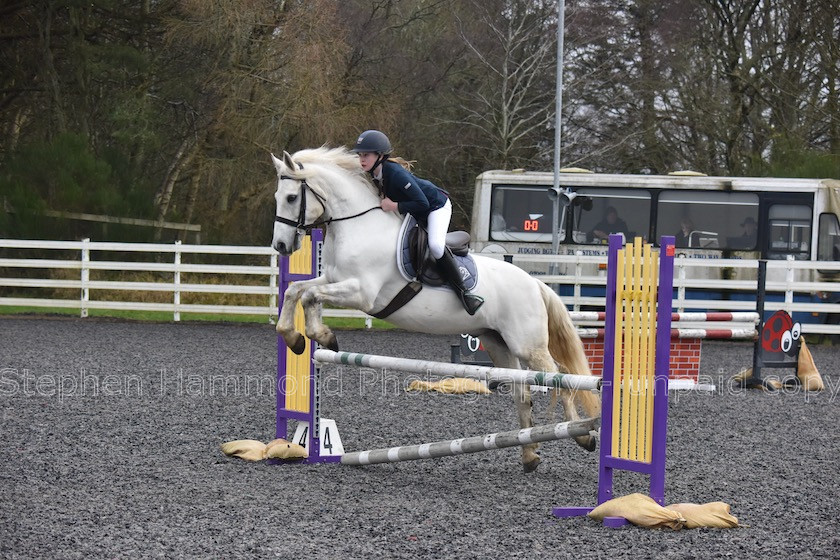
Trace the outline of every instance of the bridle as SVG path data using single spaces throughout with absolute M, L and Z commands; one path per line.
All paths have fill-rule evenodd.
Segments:
M 330 218 L 313 222 L 309 224 L 305 224 L 306 206 L 306 192 L 309 191 L 318 201 L 326 212 L 326 199 L 310 187 L 305 179 L 300 179 L 287 175 L 280 175 L 280 180 L 300 180 L 300 197 L 301 199 L 297 221 L 295 221 L 275 214 L 275 221 L 295 228 L 301 230 L 308 232 L 315 228 L 337 222 L 352 219 L 363 215 L 380 208 L 380 206 L 373 207 L 353 215 L 339 218 Z M 299 169 L 303 169 L 303 165 L 298 162 Z

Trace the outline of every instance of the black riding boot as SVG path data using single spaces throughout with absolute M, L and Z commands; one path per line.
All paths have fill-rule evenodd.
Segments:
M 442 277 L 455 291 L 462 303 L 465 309 L 470 315 L 474 315 L 483 304 L 485 300 L 481 297 L 471 293 L 466 289 L 456 260 L 449 250 L 445 250 L 443 256 L 437 260 L 438 269 Z

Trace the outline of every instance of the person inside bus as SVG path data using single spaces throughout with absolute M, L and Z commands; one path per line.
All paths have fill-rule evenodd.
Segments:
M 467 291 L 457 263 L 451 252 L 446 250 L 445 239 L 452 213 L 452 206 L 447 193 L 430 181 L 416 177 L 410 172 L 411 164 L 405 160 L 391 155 L 392 147 L 388 137 L 379 130 L 368 130 L 361 133 L 352 149 L 359 157 L 361 167 L 370 174 L 380 193 L 381 199 L 380 205 L 383 210 L 412 215 L 427 232 L 429 251 L 436 260 L 440 276 L 454 289 L 469 315 L 474 315 L 484 303 L 483 298 Z
M 507 230 L 507 226 L 506 221 L 501 213 L 502 212 L 493 211 L 491 218 L 491 230 L 494 231 L 503 232 Z
M 595 225 L 591 232 L 592 241 L 603 243 L 607 241 L 610 234 L 616 233 L 620 233 L 627 238 L 628 234 L 628 228 L 626 223 L 618 215 L 617 210 L 610 205 L 606 210 L 604 217 L 599 223 Z
M 753 217 L 748 217 L 740 224 L 744 231 L 742 235 L 733 239 L 733 248 L 744 249 L 754 249 L 757 241 L 757 224 Z
M 694 228 L 692 220 L 688 217 L 683 217 L 680 222 L 680 230 L 675 235 L 675 247 L 690 247 L 690 235 Z
M 507 224 L 505 219 L 503 216 L 501 207 L 502 205 L 502 200 L 501 196 L 494 196 L 491 211 L 491 231 L 502 232 L 507 231 Z

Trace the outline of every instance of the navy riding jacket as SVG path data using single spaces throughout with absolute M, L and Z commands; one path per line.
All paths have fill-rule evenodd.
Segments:
M 429 213 L 444 206 L 447 200 L 447 196 L 445 192 L 430 181 L 416 177 L 397 163 L 389 160 L 382 163 L 382 189 L 385 195 L 398 204 L 398 211 L 403 214 L 411 214 L 420 222 L 425 224 Z

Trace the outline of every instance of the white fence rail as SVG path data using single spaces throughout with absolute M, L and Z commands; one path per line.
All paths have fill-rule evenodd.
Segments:
M 717 311 L 754 311 L 756 306 L 757 282 L 755 278 L 759 260 L 743 259 L 701 259 L 677 256 L 674 261 L 675 270 L 674 287 L 677 293 L 673 303 L 674 311 L 698 310 Z M 768 297 L 765 303 L 765 311 L 785 310 L 789 313 L 806 313 L 808 318 L 802 321 L 803 333 L 840 334 L 840 325 L 823 324 L 825 314 L 840 314 L 840 304 L 822 300 L 815 294 L 840 292 L 840 283 L 827 281 L 819 282 L 805 282 L 796 280 L 797 276 L 817 276 L 816 271 L 840 273 L 840 262 L 814 262 L 790 259 L 767 261 L 767 278 L 784 278 L 784 280 L 766 280 L 765 287 Z M 606 255 L 585 255 L 580 251 L 577 255 L 514 255 L 507 258 L 516 265 L 530 270 L 541 262 L 549 271 L 551 265 L 564 265 L 566 274 L 548 274 L 539 276 L 545 283 L 571 287 L 573 294 L 563 299 L 571 310 L 578 311 L 583 307 L 601 309 L 605 308 L 605 298 L 582 295 L 585 287 L 606 287 Z M 692 274 L 691 268 L 729 269 L 730 280 L 702 278 L 703 274 Z M 709 299 L 688 299 L 686 293 L 704 291 L 710 295 Z M 718 294 L 722 289 L 729 292 L 735 299 L 721 299 Z M 585 273 L 601 266 L 599 274 Z M 719 272 L 707 276 L 722 277 Z M 493 255 L 501 259 L 504 255 Z M 752 280 L 738 280 L 746 277 Z
M 277 316 L 278 278 L 278 253 L 269 247 L 216 246 L 208 245 L 155 244 L 78 241 L 0 240 L 0 249 L 7 254 L 15 250 L 35 250 L 42 255 L 45 250 L 63 251 L 64 258 L 0 258 L 0 288 L 28 288 L 79 289 L 79 299 L 52 298 L 48 292 L 42 297 L 11 297 L 2 289 L 0 305 L 45 308 L 78 308 L 82 317 L 86 317 L 90 309 L 111 310 L 155 311 L 172 313 L 174 321 L 179 321 L 182 313 L 265 315 L 269 321 Z M 264 296 L 264 305 L 218 305 L 181 303 L 181 296 L 188 293 L 241 294 Z M 158 281 L 91 280 L 91 271 L 123 271 L 161 273 L 165 276 Z M 182 263 L 183 255 L 217 255 L 251 257 L 264 261 L 264 265 L 244 264 Z M 147 302 L 131 300 L 130 292 L 171 292 L 170 302 Z M 260 277 L 259 284 L 231 284 L 213 283 L 213 279 L 242 275 Z M 127 296 L 117 301 L 92 298 L 90 292 L 98 290 L 125 292 Z M 79 270 L 78 279 L 56 279 L 51 277 L 54 270 Z M 156 261 L 124 260 L 125 254 L 147 253 L 155 255 Z M 185 273 L 200 275 L 210 281 L 184 283 L 180 280 Z M 23 275 L 11 276 L 12 268 L 43 272 L 43 276 Z M 124 258 L 117 260 L 103 258 L 115 254 Z M 67 258 L 67 251 L 78 254 L 75 258 Z
M 82 318 L 92 309 L 155 311 L 170 313 L 179 322 L 182 313 L 264 315 L 269 322 L 276 318 L 278 303 L 278 253 L 269 247 L 98 242 L 0 239 L 0 306 L 79 309 Z M 754 276 L 758 264 L 756 260 L 728 259 L 695 259 L 676 257 L 674 311 L 691 309 L 733 311 L 755 310 L 756 280 L 695 280 L 689 270 L 693 267 L 728 268 L 734 278 Z M 795 282 L 796 271 L 820 269 L 840 272 L 840 263 L 818 263 L 792 260 L 768 262 L 768 277 L 784 277 L 785 281 L 767 281 L 767 292 L 782 301 L 767 301 L 766 310 L 784 309 L 791 313 L 804 311 L 814 320 L 803 320 L 803 333 L 840 334 L 840 325 L 821 324 L 821 314 L 840 314 L 840 304 L 797 300 L 814 299 L 811 294 L 838 291 L 838 284 L 831 282 Z M 606 256 L 572 255 L 514 255 L 513 264 L 525 266 L 529 263 L 562 264 L 572 274 L 539 276 L 546 283 L 570 287 L 573 295 L 564 299 L 572 310 L 604 309 L 604 298 L 584 295 L 587 287 L 603 287 L 607 283 L 604 271 L 595 275 L 583 273 L 606 264 Z M 264 304 L 251 305 L 182 303 L 183 294 L 246 294 L 264 298 Z M 96 271 L 123 271 L 157 273 L 156 281 L 105 280 L 96 278 Z M 722 289 L 741 295 L 743 299 L 685 299 L 688 291 Z M 240 256 L 251 263 L 231 264 L 183 262 L 184 255 L 199 261 L 199 255 Z M 164 302 L 133 301 L 131 292 L 170 292 L 171 300 Z M 370 317 L 358 310 L 324 309 L 323 316 L 365 318 L 370 325 Z M 57 289 L 79 290 L 79 298 L 61 298 L 51 295 Z M 220 278 L 227 280 L 244 276 L 255 278 L 255 283 L 217 283 Z M 142 253 L 154 255 L 154 261 L 147 262 L 125 256 Z M 12 296 L 10 288 L 38 293 L 30 297 Z M 60 270 L 79 271 L 75 278 L 58 278 Z M 94 295 L 108 290 L 110 299 L 97 299 Z M 55 250 L 56 258 L 43 258 L 43 253 Z M 182 282 L 182 274 L 190 274 L 191 282 Z M 114 292 L 127 294 L 114 301 Z

